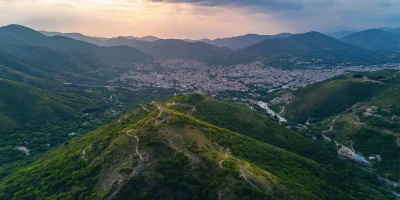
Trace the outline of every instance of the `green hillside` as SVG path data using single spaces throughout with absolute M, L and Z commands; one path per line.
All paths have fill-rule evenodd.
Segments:
M 281 34 L 273 35 L 268 35 L 248 34 L 234 37 L 226 38 L 220 38 L 213 40 L 203 39 L 205 40 L 199 40 L 211 44 L 222 47 L 226 47 L 233 50 L 237 50 L 245 48 L 258 43 L 262 41 L 267 39 L 282 38 L 287 37 L 291 35 L 290 33 L 279 33 Z
M 0 47 L 3 52 L 12 53 L 10 51 L 21 53 L 36 53 L 34 52 L 26 52 L 28 47 L 32 46 L 37 49 L 37 47 L 45 48 L 62 51 L 77 52 L 86 56 L 100 60 L 112 62 L 139 61 L 144 61 L 151 60 L 152 57 L 141 51 L 132 47 L 125 46 L 105 47 L 99 46 L 70 38 L 59 36 L 48 37 L 36 31 L 26 27 L 18 25 L 11 25 L 0 27 Z M 5 48 L 3 47 L 12 46 L 12 49 Z
M 379 189 L 375 178 L 362 171 L 356 170 L 339 161 L 330 165 L 326 165 L 264 142 L 246 136 L 223 127 L 216 126 L 177 110 L 187 110 L 184 105 L 153 103 L 144 105 L 139 109 L 124 115 L 119 119 L 90 133 L 74 139 L 51 152 L 34 163 L 10 175 L 0 183 L 0 196 L 5 199 L 174 199 L 373 199 L 388 199 L 393 198 L 383 189 Z M 195 103 L 191 99 L 199 100 L 198 96 L 190 96 L 186 98 L 178 97 L 188 103 Z M 221 105 L 223 109 L 230 109 Z
M 389 71 L 369 72 L 350 75 L 336 78 L 312 85 L 294 92 L 295 99 L 285 107 L 285 116 L 295 122 L 303 123 L 309 119 L 311 123 L 311 128 L 304 133 L 308 135 L 320 135 L 324 130 L 326 136 L 342 144 L 353 147 L 355 151 L 366 157 L 376 155 L 380 155 L 382 159 L 380 162 L 375 161 L 371 161 L 375 170 L 384 177 L 394 181 L 400 181 L 400 150 L 398 141 L 400 137 L 400 122 L 397 116 L 400 116 L 400 104 L 397 97 L 400 96 L 400 72 L 388 70 Z M 332 131 L 328 131 L 332 124 Z
M 241 53 L 250 54 L 254 54 L 269 58 L 270 59 L 279 59 L 292 58 L 305 60 L 322 59 L 326 61 L 337 61 L 341 60 L 356 61 L 365 61 L 367 58 L 367 52 L 364 50 L 355 46 L 342 42 L 338 40 L 317 32 L 308 32 L 308 33 L 292 35 L 284 38 L 268 39 L 261 42 L 240 50 Z
M 340 39 L 345 42 L 365 49 L 376 50 L 399 49 L 400 47 L 400 35 L 393 33 L 388 32 L 378 29 L 370 29 L 368 30 L 355 33 L 342 38 Z
M 0 181 L 6 175 L 33 161 L 38 158 L 44 153 L 52 149 L 78 135 L 87 133 L 95 128 L 105 124 L 118 117 L 123 113 L 139 106 L 139 104 L 147 102 L 151 99 L 164 100 L 177 91 L 162 89 L 145 89 L 133 92 L 126 89 L 117 89 L 113 92 L 103 88 L 88 90 L 75 86 L 70 87 L 51 82 L 45 81 L 22 74 L 18 74 L 25 81 L 17 82 L 7 79 L 0 79 Z M 27 153 L 17 149 L 17 147 L 26 147 L 29 151 L 29 156 Z
M 186 113 L 194 116 L 204 121 L 242 134 L 260 141 L 262 141 L 275 146 L 286 149 L 300 155 L 322 162 L 330 163 L 336 155 L 321 148 L 319 144 L 306 138 L 295 132 L 285 128 L 282 126 L 262 116 L 257 113 L 242 106 L 222 101 L 218 101 L 210 98 L 205 98 L 200 95 L 191 95 L 189 96 L 179 96 L 172 100 L 177 102 L 176 109 L 179 110 L 186 109 Z
M 37 46 L 31 42 L 41 42 L 44 36 L 32 30 L 17 26 L 18 34 L 14 34 L 15 30 L 3 32 L 8 28 L 0 28 L 0 34 L 7 35 L 9 39 L 0 38 L 0 164 L 0 180 L 6 175 L 33 161 L 49 150 L 80 134 L 83 134 L 118 117 L 123 113 L 153 99 L 164 100 L 176 91 L 167 89 L 154 89 L 144 88 L 134 92 L 128 89 L 118 88 L 110 90 L 103 86 L 108 84 L 104 81 L 114 74 L 106 72 L 96 73 L 92 72 L 99 69 L 106 69 L 114 72 L 110 65 L 79 52 L 62 51 L 45 47 Z
M 11 150 L 18 146 L 25 146 L 33 152 L 42 152 L 48 149 L 45 145 L 49 144 L 53 146 L 58 143 L 61 138 L 68 138 L 67 134 L 75 130 L 77 124 L 82 117 L 82 111 L 93 107 L 95 103 L 93 100 L 76 94 L 68 93 L 51 92 L 20 83 L 4 79 L 0 79 L 0 121 L 1 145 L 0 152 L 1 158 L 0 162 L 2 164 L 19 159 L 12 156 L 17 153 L 17 150 Z M 15 153 L 10 155 L 10 150 Z M 22 156 L 22 152 L 17 154 Z
M 375 93 L 384 87 L 383 85 L 376 82 L 364 81 L 361 79 L 357 79 L 347 76 L 343 76 L 325 81 L 302 88 L 294 92 L 295 99 L 286 106 L 284 115 L 294 121 L 303 123 L 310 119 L 321 119 L 339 113 L 348 108 L 361 101 L 367 100 L 373 97 Z
M 1 52 L 0 53 L 0 77 L 13 80 L 15 81 L 28 83 L 34 86 L 38 86 L 44 88 L 48 88 L 57 83 L 88 81 L 99 81 L 100 77 L 89 73 L 89 72 L 106 65 L 94 61 L 92 64 L 85 64 L 72 57 L 70 57 L 66 54 L 59 52 L 61 56 L 50 56 L 46 59 L 42 59 L 39 57 L 32 59 L 26 59 Z M 49 60 L 54 58 L 54 61 Z

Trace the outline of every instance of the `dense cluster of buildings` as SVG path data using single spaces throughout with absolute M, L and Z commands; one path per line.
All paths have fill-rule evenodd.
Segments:
M 134 88 L 146 86 L 168 88 L 174 88 L 183 91 L 188 91 L 206 93 L 213 93 L 223 91 L 250 91 L 256 89 L 267 89 L 271 91 L 274 89 L 287 88 L 294 89 L 325 80 L 344 73 L 348 71 L 373 71 L 385 68 L 393 68 L 400 67 L 396 65 L 374 66 L 347 66 L 325 67 L 312 66 L 301 69 L 284 69 L 267 66 L 260 62 L 228 66 L 210 66 L 204 63 L 198 61 L 185 59 L 176 59 L 174 60 L 164 60 L 147 63 L 128 63 L 128 71 L 110 80 L 110 84 L 122 83 Z

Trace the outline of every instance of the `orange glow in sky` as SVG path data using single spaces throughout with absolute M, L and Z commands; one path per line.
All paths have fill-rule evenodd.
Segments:
M 273 34 L 285 32 L 299 33 L 314 30 L 320 31 L 343 25 L 356 29 L 380 27 L 386 26 L 393 27 L 400 27 L 400 0 L 322 0 L 195 0 L 63 0 L 0 0 L 0 26 L 11 24 L 21 24 L 37 30 L 68 32 L 78 32 L 92 36 L 144 36 L 151 35 L 163 38 L 178 38 L 193 39 L 225 37 L 250 33 L 267 34 Z
M 147 0 L 10 0 L 6 1 L 0 0 L 0 25 L 19 24 L 27 26 L 37 30 L 68 32 L 79 32 L 87 35 L 111 37 L 121 35 L 143 36 L 152 35 L 164 38 L 181 38 L 200 39 L 206 37 L 213 38 L 239 35 L 249 33 L 260 33 L 269 34 L 282 32 L 284 30 L 291 31 L 275 20 L 264 14 L 249 14 L 235 8 L 215 7 L 207 7 L 195 6 L 183 3 L 172 4 L 160 2 L 151 2 Z

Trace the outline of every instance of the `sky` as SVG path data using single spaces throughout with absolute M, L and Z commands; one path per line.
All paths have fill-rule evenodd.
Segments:
M 66 32 L 79 32 L 86 35 L 106 37 L 123 36 L 143 36 L 152 35 L 164 38 L 171 38 L 192 39 L 230 37 L 249 33 L 266 34 L 275 34 L 284 32 L 299 33 L 313 30 L 325 32 L 337 31 L 346 27 L 353 29 L 364 29 L 378 27 L 400 27 L 400 0 L 0 0 L 0 26 L 11 24 L 20 24 L 38 30 Z

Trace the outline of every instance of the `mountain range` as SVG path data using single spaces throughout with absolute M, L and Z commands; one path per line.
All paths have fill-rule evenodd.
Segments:
M 397 73 L 392 71 L 339 77 L 294 91 L 294 100 L 288 103 L 282 115 L 291 121 L 293 126 L 307 122 L 310 117 L 318 123 L 310 129 L 292 130 L 275 122 L 263 114 L 255 104 L 240 105 L 198 94 L 178 94 L 177 90 L 154 87 L 129 88 L 130 81 L 120 80 L 127 85 L 117 86 L 110 80 L 118 75 L 131 76 L 128 72 L 135 65 L 140 66 L 157 59 L 190 59 L 197 60 L 218 59 L 228 62 L 252 62 L 260 60 L 268 64 L 278 61 L 298 62 L 307 61 L 318 63 L 322 60 L 334 63 L 351 61 L 358 63 L 388 51 L 392 57 L 397 46 L 389 46 L 395 34 L 381 30 L 369 30 L 348 35 L 351 39 L 339 40 L 317 32 L 310 32 L 302 34 L 284 34 L 273 36 L 249 35 L 211 41 L 187 41 L 172 39 L 122 37 L 110 38 L 94 38 L 78 34 L 44 33 L 53 36 L 48 36 L 29 28 L 17 25 L 10 25 L 0 29 L 0 199 L 350 199 L 395 199 L 390 190 L 379 182 L 375 174 L 349 164 L 338 158 L 336 143 L 323 141 L 322 130 L 327 130 L 335 115 L 339 115 L 340 125 L 326 135 L 340 141 L 355 140 L 355 147 L 366 155 L 381 154 L 384 162 L 372 164 L 378 172 L 393 181 L 398 180 L 398 149 L 394 133 L 399 128 L 394 120 L 400 115 L 396 99 L 398 83 Z M 364 111 L 377 105 L 376 119 L 362 116 Z M 380 34 L 376 42 L 365 45 L 365 41 Z M 361 121 L 353 121 L 358 116 Z
M 265 59 L 281 59 L 283 55 L 287 60 L 289 56 L 294 56 L 295 60 L 304 59 L 308 60 L 313 59 L 325 60 L 323 62 L 329 62 L 341 60 L 345 60 L 355 62 L 372 63 L 388 59 L 387 53 L 378 53 L 368 52 L 377 50 L 392 51 L 398 49 L 399 45 L 399 36 L 395 32 L 399 29 L 387 28 L 380 28 L 357 32 L 356 30 L 344 30 L 337 32 L 331 32 L 326 35 L 316 32 L 312 32 L 301 34 L 296 34 L 284 33 L 276 35 L 264 35 L 250 34 L 229 38 L 193 40 L 160 39 L 153 37 L 149 40 L 145 41 L 134 37 L 119 37 L 107 39 L 105 38 L 99 39 L 85 36 L 85 41 L 89 41 L 93 38 L 93 43 L 104 46 L 116 46 L 125 45 L 133 47 L 147 53 L 157 59 L 188 58 L 200 58 L 209 63 L 216 64 L 231 63 L 233 64 L 241 62 L 239 60 L 245 61 L 262 57 Z M 280 65 L 276 60 L 270 62 Z M 294 65 L 286 63 L 284 66 Z M 78 40 L 81 36 L 75 36 Z
M 239 50 L 258 43 L 264 40 L 269 39 L 282 38 L 287 37 L 291 35 L 290 33 L 280 33 L 282 34 L 272 35 L 267 35 L 249 34 L 241 36 L 234 37 L 228 38 L 221 38 L 213 40 L 206 39 L 198 40 L 202 42 L 203 42 L 217 46 L 224 47 L 234 50 Z
M 34 48 L 47 48 L 62 51 L 69 51 L 76 52 L 98 59 L 105 61 L 143 61 L 152 59 L 150 56 L 143 52 L 134 48 L 125 46 L 111 47 L 103 47 L 62 36 L 56 36 L 48 37 L 34 30 L 18 25 L 10 25 L 8 26 L 0 27 L 0 40 L 3 44 L 1 47 L 3 52 L 10 53 L 16 53 L 16 51 L 32 55 L 38 51 L 33 51 L 27 52 L 26 47 L 27 46 Z M 18 43 L 18 46 L 13 44 Z M 11 46 L 14 48 L 7 48 Z
M 286 38 L 268 39 L 246 48 L 240 50 L 239 52 L 243 54 L 254 54 L 272 65 L 276 65 L 289 66 L 293 65 L 293 62 L 304 61 L 314 61 L 319 60 L 325 63 L 331 62 L 344 61 L 363 62 L 368 59 L 368 52 L 361 48 L 351 45 L 317 32 L 308 32 L 308 33 L 292 35 Z M 280 62 L 287 61 L 282 64 L 277 63 L 276 61 Z
M 341 32 L 336 32 L 324 33 L 327 35 L 334 38 L 339 39 L 340 39 L 346 36 L 350 35 L 354 33 L 356 33 L 356 31 L 339 31 Z
M 187 58 L 199 58 L 207 56 L 215 55 L 219 55 L 226 54 L 232 52 L 228 49 L 219 47 L 202 42 L 187 42 L 182 40 L 172 39 L 160 39 L 153 36 L 149 36 L 141 38 L 131 37 L 117 37 L 108 39 L 104 38 L 95 38 L 86 36 L 79 34 L 73 34 L 51 33 L 41 31 L 47 35 L 59 35 L 76 39 L 91 43 L 97 45 L 101 46 L 101 48 L 109 47 L 110 48 L 123 48 L 123 46 L 128 46 L 140 50 L 157 59 L 164 59 Z M 146 56 L 142 56 L 140 57 L 146 58 Z
M 125 45 L 133 47 L 138 49 L 149 54 L 158 59 L 163 59 L 186 58 L 200 58 L 208 56 L 217 55 L 222 55 L 231 53 L 232 51 L 226 48 L 219 47 L 202 42 L 187 42 L 182 40 L 170 39 L 162 39 L 151 42 L 125 38 L 126 37 L 119 37 L 117 38 L 112 38 L 105 41 L 105 44 L 109 46 L 116 46 Z
M 370 29 L 368 30 L 359 32 L 348 35 L 340 39 L 343 41 L 360 47 L 361 47 L 365 49 L 373 50 L 398 49 L 400 48 L 400 35 L 382 30 L 380 29 Z

